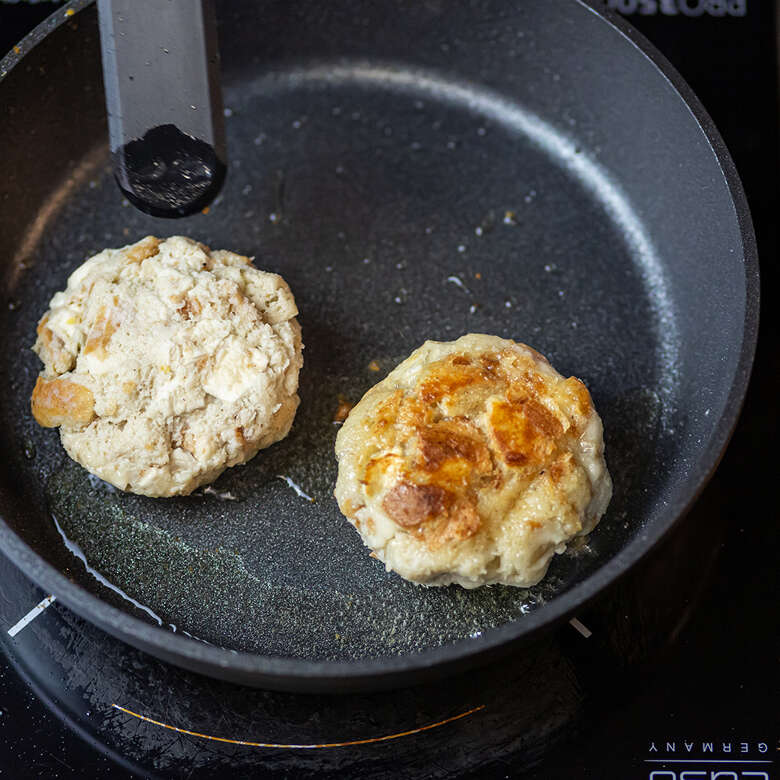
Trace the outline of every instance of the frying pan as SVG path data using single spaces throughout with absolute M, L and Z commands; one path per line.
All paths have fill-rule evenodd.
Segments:
M 85 1 L 72 3 L 33 32 L 1 68 L 3 175 L 0 179 L 3 308 L 0 443 L 5 454 L 0 481 L 1 549 L 46 591 L 113 635 L 178 665 L 240 683 L 295 691 L 375 689 L 408 684 L 489 660 L 556 625 L 621 576 L 666 534 L 695 499 L 723 453 L 745 392 L 756 339 L 758 278 L 754 239 L 744 195 L 727 151 L 700 104 L 667 62 L 628 26 L 579 0 L 508 2 L 225 2 L 218 9 L 228 160 L 226 187 L 208 211 L 173 223 L 140 213 L 123 200 L 111 178 L 95 10 Z M 284 274 L 297 297 L 306 348 L 298 416 L 289 437 L 221 477 L 211 490 L 180 499 L 156 500 L 115 492 L 66 458 L 54 431 L 39 429 L 29 413 L 29 396 L 40 366 L 30 350 L 37 320 L 73 268 L 99 249 L 175 232 L 256 257 L 257 266 Z M 535 588 L 421 588 L 405 582 L 373 560 L 335 506 L 334 412 L 342 395 L 353 402 L 426 338 L 449 340 L 469 331 L 493 333 L 532 344 L 560 370 L 585 380 L 605 423 L 606 454 L 616 490 L 609 511 L 586 544 L 554 560 L 547 578 Z

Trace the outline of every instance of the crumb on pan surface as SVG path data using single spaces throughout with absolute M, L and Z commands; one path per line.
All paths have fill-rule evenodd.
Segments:
M 256 269 L 249 258 L 226 251 L 214 251 L 185 237 L 162 239 L 149 236 L 127 247 L 105 250 L 87 260 L 69 276 L 66 290 L 56 293 L 38 326 L 34 349 L 45 365 L 31 396 L 33 417 L 44 427 L 58 427 L 66 452 L 91 472 L 122 489 L 151 496 L 186 494 L 217 477 L 225 468 L 244 462 L 288 433 L 299 401 L 297 391 L 302 345 L 294 297 L 282 277 Z
M 587 389 L 577 378 L 563 378 L 541 354 L 523 344 L 483 334 L 469 334 L 453 342 L 427 342 L 362 397 L 339 430 L 336 445 L 339 470 L 335 495 L 343 512 L 387 568 L 412 581 L 432 585 L 460 584 L 468 588 L 498 583 L 529 587 L 543 578 L 553 554 L 563 552 L 567 542 L 592 530 L 605 510 L 613 491 L 603 454 L 602 425 Z

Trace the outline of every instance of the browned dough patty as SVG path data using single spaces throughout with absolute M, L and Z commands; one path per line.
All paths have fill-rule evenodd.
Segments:
M 563 378 L 540 353 L 522 344 L 483 334 L 469 334 L 453 342 L 427 342 L 361 398 L 338 433 L 336 448 L 339 470 L 335 494 L 341 509 L 385 567 L 414 582 L 435 585 L 457 583 L 470 589 L 484 584 L 533 585 L 544 576 L 553 554 L 563 552 L 569 540 L 592 531 L 606 509 L 613 489 L 603 456 L 602 424 L 585 386 L 577 378 Z

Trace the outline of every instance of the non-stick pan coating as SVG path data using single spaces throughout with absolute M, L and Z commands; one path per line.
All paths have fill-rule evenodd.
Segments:
M 6 522 L 43 561 L 3 530 L 4 548 L 45 586 L 97 623 L 157 654 L 216 675 L 258 684 L 302 689 L 399 681 L 439 662 L 456 662 L 548 625 L 613 579 L 665 532 L 694 496 L 722 451 L 744 390 L 755 334 L 756 269 L 749 223 L 729 161 L 654 62 L 585 5 L 562 2 L 504 4 L 374 3 L 224 3 L 219 16 L 230 168 L 224 192 L 208 213 L 171 223 L 141 214 L 124 202 L 112 179 L 106 143 L 94 9 L 83 11 L 41 43 L 0 84 L 6 114 L 0 134 L 5 157 L 2 227 L 7 306 L 3 312 L 2 447 L 6 454 L 0 509 Z M 297 296 L 305 345 L 300 408 L 290 437 L 218 479 L 212 493 L 156 501 L 113 491 L 67 458 L 55 431 L 39 429 L 29 414 L 29 395 L 41 364 L 28 349 L 49 299 L 88 255 L 151 235 L 179 234 L 256 257 L 257 266 L 283 274 Z M 384 571 L 340 514 L 332 494 L 336 473 L 333 414 L 342 396 L 353 402 L 425 339 L 451 340 L 467 332 L 486 332 L 526 342 L 546 354 L 560 371 L 585 380 L 604 421 L 607 459 L 616 487 L 609 511 L 586 545 L 555 559 L 544 582 L 533 589 L 420 588 Z M 74 545 L 115 589 L 105 586 L 73 555 Z M 299 495 L 283 476 L 314 500 Z

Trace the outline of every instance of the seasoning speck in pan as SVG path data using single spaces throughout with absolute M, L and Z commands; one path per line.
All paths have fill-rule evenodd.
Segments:
M 350 402 L 343 396 L 339 394 L 338 402 L 338 406 L 333 416 L 333 424 L 342 424 L 347 418 L 354 405 L 354 404 Z

